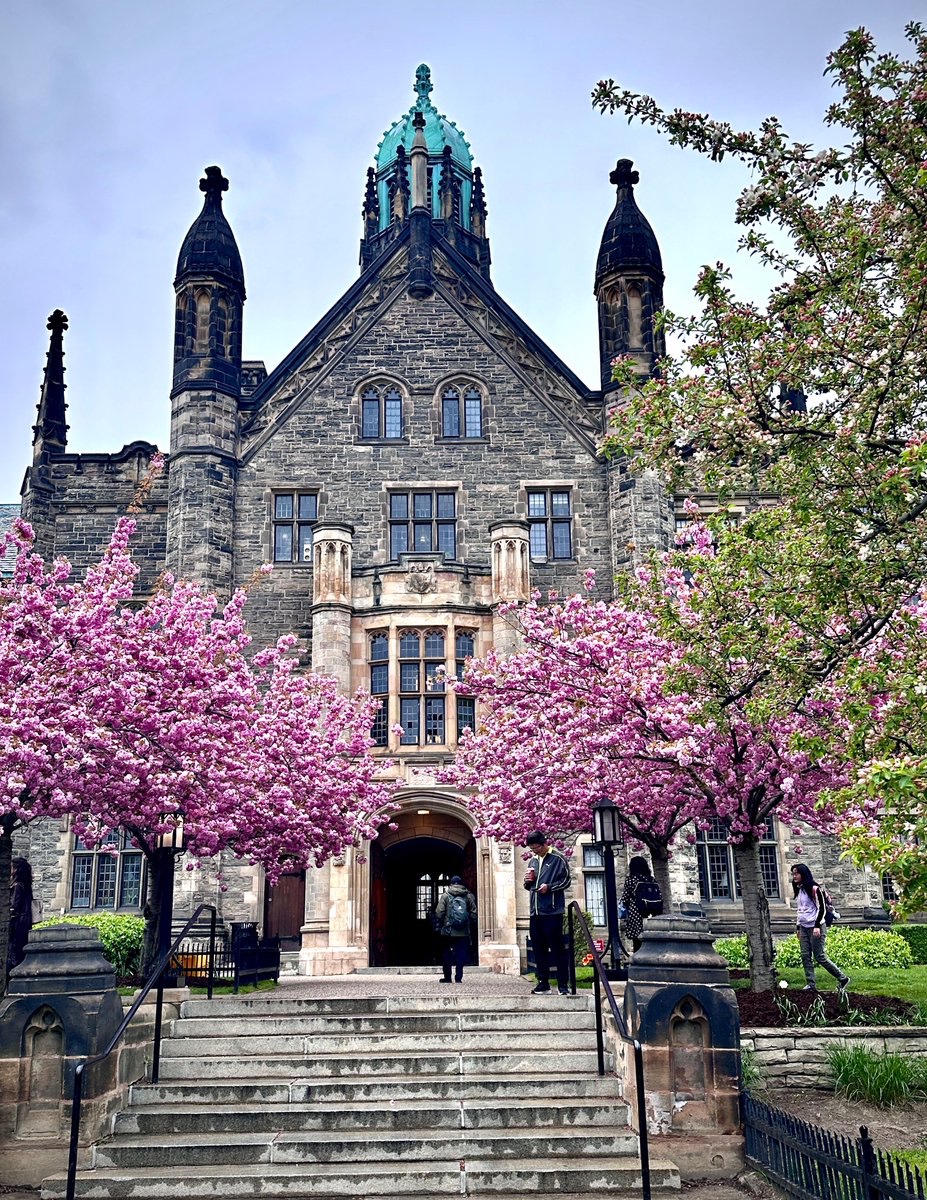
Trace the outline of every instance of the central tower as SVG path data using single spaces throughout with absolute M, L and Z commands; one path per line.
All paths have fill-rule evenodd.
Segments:
M 437 111 L 429 98 L 433 88 L 429 66 L 422 64 L 417 68 L 414 89 L 417 97 L 413 106 L 386 131 L 378 147 L 375 166 L 368 169 L 363 209 L 364 230 L 359 257 L 362 271 L 372 264 L 410 224 L 415 238 L 415 214 L 427 221 L 427 229 L 420 228 L 419 234 L 440 236 L 466 258 L 488 281 L 490 261 L 489 241 L 486 235 L 487 212 L 480 168 L 474 167 L 469 144 L 455 123 Z

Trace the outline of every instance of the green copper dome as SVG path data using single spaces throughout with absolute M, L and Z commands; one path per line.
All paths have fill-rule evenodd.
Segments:
M 436 110 L 429 98 L 432 88 L 430 68 L 424 63 L 417 68 L 414 89 L 417 94 L 417 102 L 385 134 L 378 148 L 376 167 L 378 175 L 395 162 L 397 157 L 397 149 L 401 144 L 410 154 L 415 131 L 411 122 L 416 111 L 422 112 L 425 118 L 424 134 L 429 155 L 440 158 L 446 145 L 450 147 L 453 159 L 468 172 L 472 170 L 473 162 L 468 143 L 463 134 L 454 123 Z

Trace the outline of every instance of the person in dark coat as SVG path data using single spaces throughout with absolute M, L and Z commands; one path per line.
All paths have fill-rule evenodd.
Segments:
M 624 919 L 627 934 L 631 939 L 635 953 L 642 945 L 643 916 L 637 904 L 637 887 L 640 882 L 653 879 L 652 871 L 646 859 L 638 855 L 631 858 L 628 865 L 628 870 L 621 897 L 621 903 L 624 907 L 625 913 Z
M 21 963 L 25 955 L 25 948 L 32 925 L 32 905 L 33 899 L 31 866 L 25 858 L 17 857 L 12 860 L 12 867 L 10 889 L 10 909 L 11 913 L 7 965 L 8 972 Z
M 533 993 L 546 993 L 550 991 L 550 969 L 553 956 L 559 992 L 564 995 L 569 994 L 568 954 L 563 933 L 563 917 L 565 909 L 565 894 L 571 884 L 570 868 L 563 854 L 548 844 L 545 833 L 538 830 L 527 834 L 526 844 L 532 853 L 524 879 L 524 888 L 529 891 L 529 930 L 535 957 L 537 985 L 532 989 Z
M 455 982 L 462 982 L 463 972 L 470 946 L 470 923 L 476 918 L 477 908 L 475 898 L 463 883 L 460 876 L 455 875 L 451 879 L 449 887 L 444 891 L 438 901 L 435 912 L 436 927 L 441 938 L 443 974 L 442 982 L 450 984 L 452 965 L 455 969 Z M 466 899 L 468 918 L 466 929 L 452 926 L 449 922 L 449 904 L 452 897 L 462 897 Z

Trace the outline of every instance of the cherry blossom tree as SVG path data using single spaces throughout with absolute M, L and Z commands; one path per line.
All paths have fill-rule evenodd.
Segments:
M 469 662 L 463 683 L 484 704 L 477 733 L 464 737 L 449 778 L 474 790 L 470 805 L 487 833 L 520 841 L 532 825 L 573 832 L 591 828 L 591 806 L 604 791 L 613 797 L 632 839 L 647 845 L 664 894 L 670 895 L 667 862 L 673 840 L 688 823 L 702 828 L 717 819 L 729 832 L 742 893 L 755 990 L 771 988 L 773 952 L 768 904 L 760 863 L 759 841 L 773 820 L 832 828 L 832 812 L 818 803 L 825 791 L 846 783 L 843 761 L 831 748 L 842 721 L 834 698 L 804 698 L 802 704 L 783 708 L 761 691 L 763 630 L 777 626 L 780 617 L 755 611 L 748 596 L 731 587 L 726 593 L 727 615 L 721 621 L 711 570 L 717 558 L 709 528 L 694 522 L 685 546 L 661 559 L 659 572 L 642 568 L 621 602 L 607 603 L 578 596 L 509 610 L 524 636 L 524 650 L 505 659 L 492 654 L 483 662 Z
M 70 814 L 74 831 L 89 845 L 99 845 L 113 829 L 126 830 L 150 863 L 150 898 L 147 961 L 153 957 L 165 872 L 172 872 L 174 852 L 161 843 L 181 827 L 185 849 L 194 861 L 227 851 L 261 865 L 272 884 L 284 868 L 317 865 L 359 839 L 374 837 L 388 810 L 390 789 L 375 778 L 382 765 L 370 756 L 370 728 L 376 703 L 366 696 L 342 697 L 333 679 L 297 671 L 291 636 L 251 657 L 244 615 L 247 594 L 240 589 L 220 612 L 215 596 L 164 575 L 153 597 L 131 606 L 137 570 L 128 549 L 135 522 L 127 517 L 118 524 L 102 561 L 78 584 L 71 583 L 67 563 L 57 562 L 47 569 L 29 547 L 29 527 L 19 524 L 13 534 L 19 551 L 12 579 L 0 593 L 0 674 L 6 704 L 0 753 L 3 770 L 2 820 L 8 837 L 17 823 L 40 816 Z
M 924 675 L 923 639 L 912 637 L 901 614 L 927 578 L 927 399 L 921 359 L 927 331 L 927 252 L 923 236 L 927 199 L 927 31 L 913 22 L 906 29 L 911 56 L 880 52 L 866 29 L 852 30 L 826 63 L 836 96 L 824 115 L 839 144 L 821 149 L 790 139 L 774 116 L 752 132 L 700 113 L 663 109 L 652 99 L 603 80 L 592 94 L 596 106 L 652 125 L 671 142 L 708 156 L 725 171 L 732 162 L 751 173 L 734 215 L 744 230 L 740 248 L 770 269 L 771 291 L 765 304 L 746 303 L 736 295 L 731 272 L 721 263 L 704 269 L 695 287 L 695 315 L 665 314 L 665 329 L 680 350 L 660 364 L 656 377 L 640 386 L 628 362 L 615 362 L 616 377 L 628 386 L 606 449 L 657 467 L 677 489 L 729 493 L 761 489 L 780 498 L 775 511 L 756 513 L 739 536 L 718 545 L 732 579 L 743 560 L 757 610 L 781 613 L 785 640 L 774 638 L 767 656 L 766 705 L 775 708 L 770 681 L 779 684 L 781 704 L 798 704 L 827 678 L 848 703 L 859 784 L 844 794 L 843 842 L 856 861 L 884 866 L 893 859 L 904 880 L 903 909 L 927 897 L 927 855 L 909 837 L 927 823 L 927 763 L 907 680 Z M 909 637 L 903 673 L 893 665 L 900 635 Z

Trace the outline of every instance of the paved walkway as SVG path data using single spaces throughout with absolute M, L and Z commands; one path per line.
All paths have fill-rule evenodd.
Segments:
M 464 972 L 463 982 L 446 984 L 441 981 L 440 968 L 430 968 L 418 973 L 357 973 L 341 976 L 280 976 L 278 990 L 266 994 L 282 998 L 342 998 L 392 996 L 436 996 L 445 994 L 512 996 L 529 995 L 535 983 L 534 977 L 483 971 Z M 541 996 L 537 998 L 541 1003 L 545 997 Z

